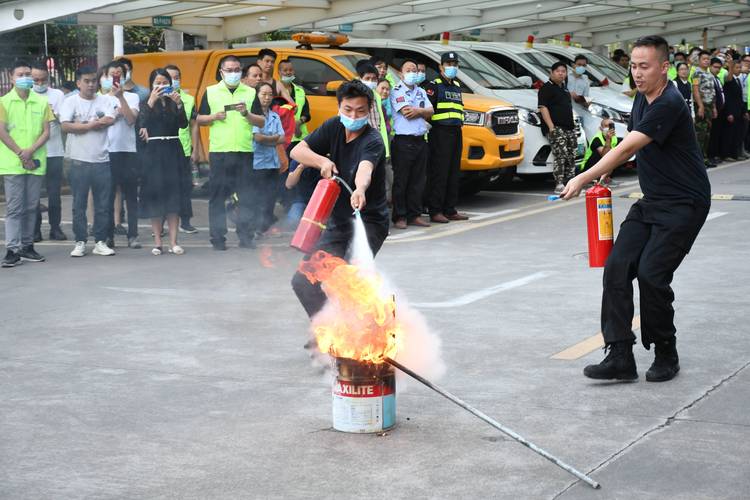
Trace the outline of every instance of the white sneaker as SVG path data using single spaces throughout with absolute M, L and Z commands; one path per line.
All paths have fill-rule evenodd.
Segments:
M 86 243 L 82 241 L 77 241 L 73 250 L 71 251 L 70 256 L 73 257 L 81 257 L 85 256 L 86 252 Z
M 108 256 L 115 255 L 115 251 L 107 246 L 104 241 L 98 241 L 94 247 L 93 254 L 104 256 Z

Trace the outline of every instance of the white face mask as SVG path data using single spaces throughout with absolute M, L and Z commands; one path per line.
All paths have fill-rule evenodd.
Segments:
M 372 90 L 375 90 L 377 87 L 377 82 L 367 81 L 362 81 L 366 86 Z

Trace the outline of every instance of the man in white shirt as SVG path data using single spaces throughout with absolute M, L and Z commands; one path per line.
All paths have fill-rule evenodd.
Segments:
M 49 73 L 45 64 L 37 63 L 32 66 L 33 91 L 40 95 L 47 97 L 50 106 L 55 117 L 54 121 L 50 123 L 50 138 L 46 144 L 47 150 L 47 169 L 45 175 L 46 189 L 48 200 L 48 218 L 50 227 L 49 240 L 66 240 L 67 236 L 61 229 L 61 189 L 63 177 L 63 161 L 64 151 L 60 126 L 59 117 L 64 95 L 61 90 L 50 88 Z M 42 219 L 41 210 L 38 210 L 36 222 L 34 240 L 42 241 L 41 227 Z
M 94 204 L 94 229 L 96 244 L 93 252 L 98 255 L 114 255 L 114 251 L 105 244 L 112 209 L 110 164 L 109 159 L 107 128 L 113 125 L 115 117 L 115 111 L 111 97 L 97 95 L 97 71 L 95 67 L 85 66 L 76 70 L 76 81 L 80 94 L 67 98 L 63 103 L 60 118 L 63 132 L 67 133 L 66 152 L 71 161 L 69 178 L 73 194 L 73 230 L 75 234 L 76 244 L 71 254 L 72 257 L 82 257 L 86 254 L 87 228 L 87 220 L 86 213 L 89 189 L 93 192 Z
M 127 208 L 127 232 L 128 246 L 132 248 L 141 248 L 138 237 L 138 161 L 135 126 L 139 111 L 140 99 L 135 92 L 125 92 L 121 83 L 126 73 L 126 67 L 122 62 L 115 61 L 105 66 L 105 71 L 100 80 L 101 93 L 111 98 L 115 112 L 115 120 L 113 125 L 107 129 L 109 158 L 112 183 L 112 190 L 111 194 L 113 205 L 107 235 L 107 244 L 113 249 L 115 232 L 114 209 L 115 193 L 119 187 Z

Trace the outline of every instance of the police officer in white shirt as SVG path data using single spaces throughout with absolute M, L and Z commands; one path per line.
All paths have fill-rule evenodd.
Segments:
M 570 93 L 573 101 L 584 107 L 588 107 L 588 102 L 586 98 L 589 96 L 590 90 L 590 82 L 586 74 L 586 67 L 589 62 L 585 55 L 580 54 L 575 57 L 573 71 L 568 75 L 567 89 Z
M 47 97 L 56 121 L 50 122 L 50 138 L 46 144 L 47 150 L 47 168 L 45 176 L 46 188 L 48 199 L 48 218 L 50 227 L 49 240 L 66 240 L 67 236 L 61 229 L 61 188 L 63 177 L 63 162 L 64 150 L 59 120 L 60 111 L 64 96 L 61 90 L 50 88 L 49 70 L 44 63 L 37 63 L 32 66 L 33 91 Z M 41 225 L 42 219 L 41 210 L 38 210 L 34 236 L 34 242 L 42 241 Z
M 393 127 L 395 135 L 392 144 L 391 154 L 394 176 L 392 196 L 393 204 L 393 220 L 397 229 L 405 229 L 409 225 L 428 227 L 429 223 L 421 219 L 423 193 L 426 180 L 426 171 L 429 155 L 429 150 L 425 137 L 430 127 L 427 120 L 433 116 L 433 107 L 424 89 L 418 86 L 420 78 L 416 61 L 407 58 L 402 64 L 401 71 L 402 75 L 401 82 L 395 86 L 389 97 L 394 115 Z

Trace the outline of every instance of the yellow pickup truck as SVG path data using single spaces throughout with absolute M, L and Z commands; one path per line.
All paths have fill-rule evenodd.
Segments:
M 220 60 L 227 55 L 233 55 L 239 58 L 243 66 L 256 62 L 258 52 L 264 46 L 270 46 L 278 54 L 274 75 L 278 79 L 278 62 L 289 58 L 294 64 L 296 76 L 295 83 L 305 89 L 311 112 L 311 121 L 307 128 L 312 131 L 324 121 L 339 113 L 334 91 L 340 82 L 356 77 L 355 63 L 368 55 L 334 48 L 317 48 L 312 49 L 296 48 L 292 41 L 288 47 L 275 44 L 260 44 L 256 47 L 182 52 L 168 52 L 133 54 L 126 56 L 133 61 L 135 82 L 146 85 L 150 73 L 153 69 L 173 64 L 181 69 L 181 87 L 196 98 L 197 108 L 207 87 L 218 82 L 218 69 Z M 482 186 L 484 180 L 502 173 L 503 169 L 517 165 L 523 159 L 523 133 L 517 126 L 504 129 L 501 135 L 496 134 L 492 127 L 491 116 L 495 113 L 518 113 L 513 106 L 501 100 L 473 95 L 464 95 L 465 109 L 476 110 L 486 115 L 487 119 L 475 120 L 463 126 L 462 183 L 463 190 L 476 191 Z M 203 149 L 203 158 L 207 158 L 208 128 L 204 126 L 201 131 Z

